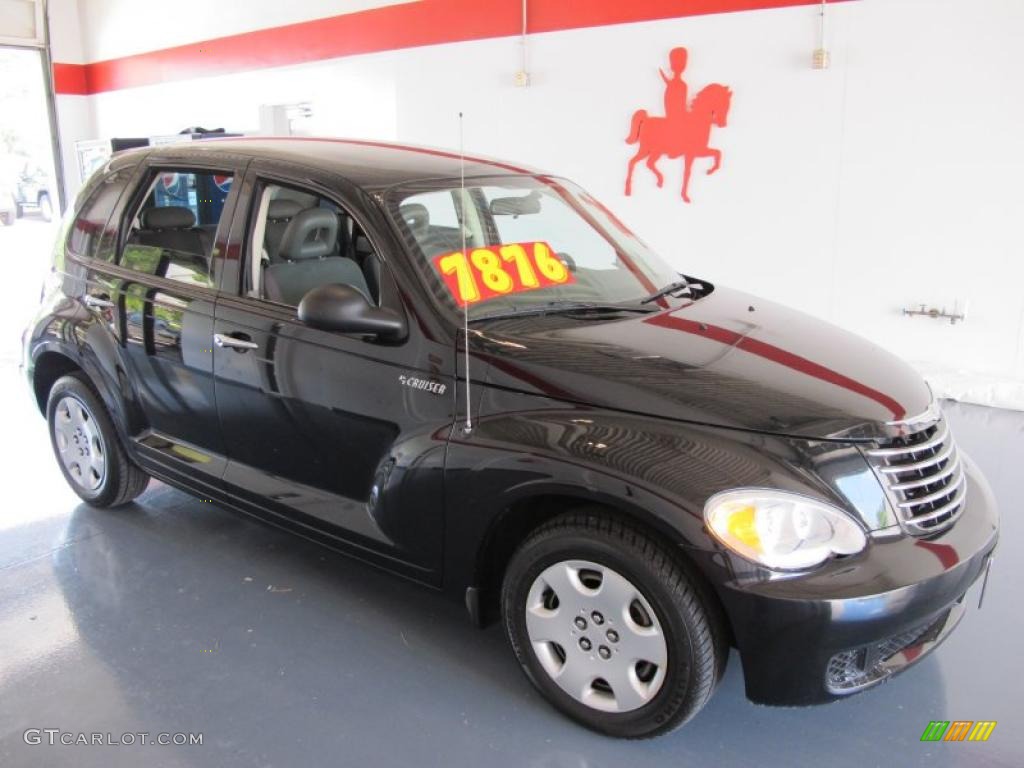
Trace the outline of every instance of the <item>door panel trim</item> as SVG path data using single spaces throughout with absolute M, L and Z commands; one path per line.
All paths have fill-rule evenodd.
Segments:
M 208 301 L 212 303 L 218 298 L 218 292 L 216 288 L 191 285 L 187 283 L 153 275 L 128 268 L 109 262 L 83 257 L 68 253 L 68 259 L 93 272 L 102 273 L 111 277 L 120 278 L 129 282 L 143 284 L 156 290 L 171 293 L 181 294 L 191 299 Z

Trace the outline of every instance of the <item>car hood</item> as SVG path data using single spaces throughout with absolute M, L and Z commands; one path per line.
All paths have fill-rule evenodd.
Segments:
M 568 401 L 696 423 L 809 438 L 870 438 L 893 434 L 893 424 L 927 412 L 933 396 L 921 376 L 901 360 L 876 345 L 814 317 L 738 291 L 717 287 L 710 295 L 678 307 L 612 321 L 551 316 L 516 318 L 479 323 L 472 330 L 474 355 L 488 362 L 486 380 L 496 386 Z

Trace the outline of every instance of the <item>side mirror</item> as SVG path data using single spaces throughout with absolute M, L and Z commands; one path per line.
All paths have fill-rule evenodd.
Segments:
M 309 326 L 320 329 L 345 333 L 372 335 L 382 339 L 393 340 L 403 338 L 406 332 L 405 320 L 397 313 L 386 308 L 372 306 L 361 292 L 347 284 L 333 283 L 313 288 L 302 297 L 297 310 L 298 318 Z

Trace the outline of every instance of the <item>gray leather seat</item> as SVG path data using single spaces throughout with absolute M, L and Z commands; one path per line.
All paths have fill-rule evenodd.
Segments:
M 371 300 L 379 304 L 381 293 L 382 265 L 368 238 L 364 234 L 358 233 L 353 236 L 353 251 L 356 262 L 361 265 Z
M 140 216 L 141 229 L 137 232 L 137 241 L 143 245 L 154 246 L 173 251 L 179 254 L 187 254 L 206 260 L 207 250 L 201 233 L 194 228 L 195 216 L 189 208 L 173 206 L 146 208 Z
M 429 216 L 429 211 L 425 205 L 417 203 L 407 203 L 399 207 L 400 214 L 414 235 L 418 237 L 426 234 L 429 228 L 430 221 Z
M 280 198 L 269 201 L 267 220 L 265 229 L 264 244 L 268 258 L 272 262 L 277 261 L 280 249 L 280 244 L 286 229 L 292 218 L 302 211 L 303 207 L 299 202 L 285 198 Z
M 321 285 L 336 283 L 346 284 L 360 291 L 368 300 L 373 301 L 364 276 L 354 259 L 336 255 L 339 224 L 338 216 L 329 210 L 316 208 L 302 211 L 293 217 L 283 233 L 278 254 L 280 260 L 263 268 L 263 292 L 265 297 L 279 303 L 296 306 L 308 291 Z

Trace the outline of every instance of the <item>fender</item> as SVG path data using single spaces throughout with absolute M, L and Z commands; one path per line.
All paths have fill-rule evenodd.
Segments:
M 56 273 L 58 289 L 48 293 L 26 335 L 26 376 L 33 387 L 37 365 L 44 356 L 56 354 L 69 360 L 92 380 L 128 451 L 134 455 L 131 436 L 138 434 L 147 427 L 132 380 L 125 372 L 120 343 L 110 324 L 119 322 L 116 317 L 105 319 L 95 311 L 84 306 L 78 298 L 86 292 L 82 289 L 87 271 L 84 265 L 68 260 L 69 273 Z M 76 284 L 78 291 L 69 291 L 70 284 Z
M 472 435 L 452 437 L 446 465 L 446 587 L 461 595 L 468 586 L 488 591 L 487 573 L 497 565 L 487 559 L 511 554 L 519 540 L 495 543 L 496 538 L 524 536 L 532 527 L 573 506 L 596 503 L 652 529 L 683 550 L 696 549 L 721 556 L 691 558 L 699 569 L 742 570 L 728 553 L 721 551 L 704 530 L 703 506 L 713 494 L 736 487 L 768 487 L 783 488 L 849 508 L 852 502 L 841 494 L 839 481 L 864 475 L 865 487 L 878 486 L 862 457 L 843 442 L 825 448 L 827 456 L 837 456 L 835 474 L 823 471 L 822 448 L 813 456 L 809 441 L 677 422 L 572 404 L 548 398 L 489 387 L 483 389 L 480 415 Z M 530 518 L 520 525 L 508 522 L 518 514 Z M 884 504 L 879 493 L 873 503 Z

